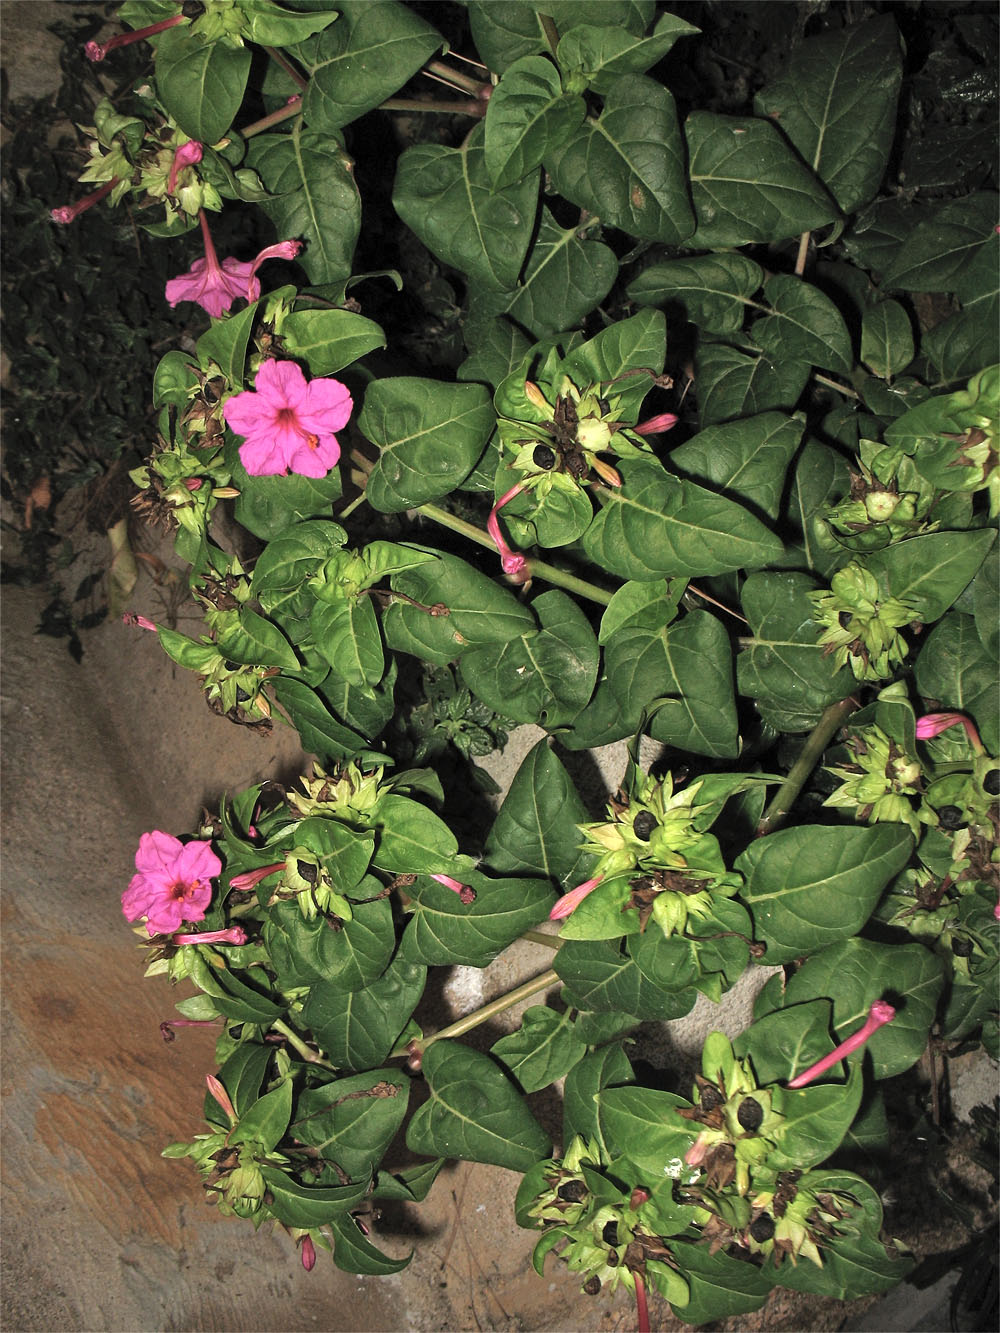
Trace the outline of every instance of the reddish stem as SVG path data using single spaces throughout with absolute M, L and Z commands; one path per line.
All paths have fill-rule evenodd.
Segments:
M 638 1333 L 650 1333 L 650 1326 L 646 1293 L 643 1279 L 639 1272 L 632 1270 L 635 1283 L 635 1293 L 637 1309 L 637 1323 Z

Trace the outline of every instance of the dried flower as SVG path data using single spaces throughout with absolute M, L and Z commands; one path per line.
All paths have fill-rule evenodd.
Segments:
M 114 177 L 97 190 L 79 200 L 74 204 L 62 206 L 52 209 L 50 214 L 52 221 L 62 225 L 69 225 L 81 214 L 96 204 L 110 193 L 119 180 L 118 176 Z
M 475 901 L 476 894 L 474 889 L 446 875 L 440 874 L 431 874 L 430 878 L 456 893 L 464 905 L 468 905 Z
M 89 40 L 84 47 L 86 58 L 92 62 L 102 62 L 110 51 L 148 38 L 187 21 L 183 13 L 179 12 L 175 15 L 149 26 L 129 32 L 116 35 L 104 43 Z
M 228 928 L 206 932 L 198 932 L 174 934 L 171 938 L 171 942 L 176 946 L 199 944 L 208 944 L 219 943 L 237 946 L 245 944 L 247 939 L 246 932 L 238 924 Z
M 579 905 L 603 880 L 604 875 L 599 875 L 586 881 L 564 895 L 558 900 L 551 910 L 549 916 L 549 920 L 560 920 L 569 916 Z

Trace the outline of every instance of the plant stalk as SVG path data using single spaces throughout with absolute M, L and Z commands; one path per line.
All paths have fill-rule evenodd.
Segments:
M 423 1052 L 433 1043 L 441 1039 L 458 1037 L 487 1021 L 498 1014 L 560 981 L 557 972 L 550 970 L 527 982 L 452 1024 L 427 1037 L 392 1052 L 389 1058 L 408 1054 L 415 1049 Z
M 252 137 L 267 130 L 284 121 L 301 114 L 301 97 L 297 97 L 284 106 L 239 131 L 240 135 L 245 139 Z
M 806 742 L 800 754 L 759 822 L 755 837 L 761 837 L 771 832 L 783 822 L 829 742 L 848 717 L 858 706 L 857 700 L 850 696 L 827 707 Z
M 484 115 L 487 104 L 480 99 L 472 99 L 461 102 L 422 101 L 418 99 L 392 98 L 380 104 L 378 109 L 384 111 L 409 111 L 431 113 L 467 115 L 480 118 Z
M 308 79 L 298 70 L 294 66 L 282 52 L 272 46 L 267 46 L 263 49 L 268 53 L 302 91 L 308 86 Z
M 543 945 L 557 952 L 562 947 L 563 941 L 559 936 L 546 932 L 530 930 L 524 932 L 520 938 L 526 941 Z
M 272 1029 L 278 1031 L 299 1054 L 307 1062 L 325 1067 L 332 1070 L 337 1068 L 310 1048 L 290 1027 L 281 1020 L 274 1020 L 271 1024 Z

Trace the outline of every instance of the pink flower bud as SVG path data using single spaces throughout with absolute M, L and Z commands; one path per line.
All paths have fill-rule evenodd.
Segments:
M 301 1258 L 302 1266 L 307 1272 L 312 1270 L 316 1261 L 316 1254 L 314 1242 L 308 1234 L 303 1237 L 302 1243 Z
M 224 1086 L 215 1075 L 206 1075 L 206 1082 L 210 1094 L 233 1123 L 238 1119 L 231 1100 Z
M 176 148 L 169 175 L 167 189 L 171 195 L 175 192 L 180 171 L 186 166 L 193 165 L 201 161 L 203 157 L 203 146 L 199 141 L 191 140 Z
M 239 892 L 250 890 L 256 887 L 261 881 L 269 876 L 285 869 L 285 862 L 279 862 L 235 875 L 230 881 L 230 888 Z
M 954 725 L 962 725 L 965 729 L 971 744 L 978 752 L 982 753 L 982 746 L 979 735 L 971 719 L 958 712 L 942 712 L 929 714 L 916 719 L 916 738 L 923 740 L 934 738 Z
M 839 1045 L 830 1053 L 788 1082 L 787 1086 L 791 1089 L 798 1089 L 808 1084 L 834 1066 L 842 1059 L 864 1045 L 874 1033 L 885 1024 L 893 1020 L 896 1011 L 891 1005 L 881 999 L 874 1001 L 870 1008 L 869 1016 L 864 1026 Z
M 662 433 L 673 428 L 679 419 L 675 413 L 665 412 L 657 415 L 640 423 L 634 427 L 635 433 L 645 436 Z
M 176 946 L 199 944 L 207 944 L 220 943 L 238 946 L 245 944 L 247 939 L 246 933 L 241 926 L 235 925 L 223 930 L 174 934 L 171 938 L 171 942 Z
M 602 881 L 604 875 L 599 875 L 578 886 L 561 897 L 552 908 L 549 915 L 549 920 L 559 920 L 568 917 L 576 908 Z
M 156 632 L 157 628 L 154 622 L 145 617 L 132 612 L 125 612 L 122 616 L 122 621 L 125 625 L 141 627 L 145 630 Z

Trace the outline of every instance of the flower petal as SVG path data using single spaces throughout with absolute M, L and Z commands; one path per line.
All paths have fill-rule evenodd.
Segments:
M 319 437 L 316 446 L 310 446 L 306 441 L 299 439 L 296 443 L 296 447 L 287 451 L 285 456 L 289 469 L 296 474 L 313 478 L 325 477 L 336 464 L 340 456 L 340 446 L 334 435 Z
M 287 466 L 284 452 L 277 448 L 273 440 L 256 437 L 239 446 L 239 458 L 249 476 L 266 476 L 281 475 L 286 472 Z
M 272 358 L 264 361 L 258 369 L 255 381 L 255 390 L 264 402 L 276 409 L 291 408 L 298 410 L 304 400 L 306 392 L 306 383 L 304 375 L 300 367 L 292 361 L 279 361 Z
M 306 387 L 305 402 L 298 405 L 297 413 L 305 429 L 312 435 L 332 434 L 346 425 L 353 409 L 353 398 L 346 386 L 332 378 L 313 379 Z

